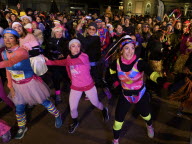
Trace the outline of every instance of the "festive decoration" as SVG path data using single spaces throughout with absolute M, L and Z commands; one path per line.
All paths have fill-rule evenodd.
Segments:
M 173 12 L 168 16 L 170 17 L 176 14 L 176 17 L 174 18 L 179 19 L 180 18 L 182 14 L 181 13 L 180 9 L 174 9 Z

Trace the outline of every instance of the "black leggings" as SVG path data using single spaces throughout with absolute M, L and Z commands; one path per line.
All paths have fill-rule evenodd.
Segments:
M 130 104 L 127 99 L 126 99 L 122 94 L 119 98 L 116 108 L 115 115 L 115 120 L 121 122 L 123 122 L 125 117 L 131 106 L 131 102 Z M 149 95 L 146 93 L 145 93 L 138 103 L 135 104 L 136 106 L 137 111 L 141 114 L 141 116 L 145 117 L 149 115 L 150 111 Z
M 60 84 L 63 79 L 64 83 L 64 84 L 68 84 L 67 83 L 69 80 L 66 70 L 66 69 L 65 67 L 51 66 L 53 67 L 49 67 L 49 71 L 53 74 L 51 76 L 55 90 L 55 91 L 60 90 Z
M 121 126 L 118 126 L 117 122 L 118 123 L 122 123 L 124 121 L 125 117 L 131 106 L 131 103 L 129 102 L 128 101 L 122 94 L 119 98 L 116 108 L 115 113 L 115 122 L 114 127 L 118 127 L 118 130 L 115 130 L 113 127 L 114 137 L 116 139 L 118 139 L 120 134 Z M 149 94 L 145 92 L 145 93 L 138 103 L 134 104 L 136 105 L 136 109 L 142 117 L 146 117 L 150 117 L 147 121 L 145 118 L 143 119 L 146 121 L 147 125 L 151 125 L 152 124 L 152 120 L 150 115 L 150 103 Z

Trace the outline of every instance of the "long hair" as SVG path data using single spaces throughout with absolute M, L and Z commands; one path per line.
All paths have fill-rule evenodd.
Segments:
M 21 37 L 27 37 L 25 36 L 29 33 L 27 31 L 23 26 L 22 24 L 23 35 L 22 33 Z
M 55 38 L 55 35 L 56 31 L 62 31 L 63 33 L 64 29 L 60 26 L 56 27 L 55 26 L 52 30 L 51 35 L 52 38 Z
M 161 30 L 156 31 L 153 35 L 153 37 L 154 39 L 159 41 L 160 39 L 164 34 L 165 33 Z

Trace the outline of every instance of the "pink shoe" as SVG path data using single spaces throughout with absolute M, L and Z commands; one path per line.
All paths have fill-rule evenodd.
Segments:
M 86 96 L 85 95 L 85 100 L 88 101 L 90 99 Z
M 148 136 L 149 138 L 153 138 L 154 136 L 154 129 L 152 125 L 150 126 L 146 125 L 147 129 Z
M 112 142 L 112 144 L 119 144 L 119 139 L 114 139 Z

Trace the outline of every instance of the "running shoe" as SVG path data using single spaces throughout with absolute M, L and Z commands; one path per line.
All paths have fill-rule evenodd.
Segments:
M 153 138 L 154 136 L 154 129 L 152 125 L 150 126 L 146 125 L 147 129 L 148 136 L 149 138 Z
M 69 132 L 70 133 L 74 133 L 76 128 L 78 127 L 79 123 L 80 122 L 75 122 L 77 123 L 72 123 L 69 127 L 68 133 Z
M 108 109 L 109 108 L 105 107 L 104 108 L 102 111 L 104 121 L 108 121 L 109 119 Z
M 18 129 L 17 133 L 15 137 L 15 139 L 22 139 L 27 131 L 28 129 L 28 128 L 24 126 L 24 127 Z

